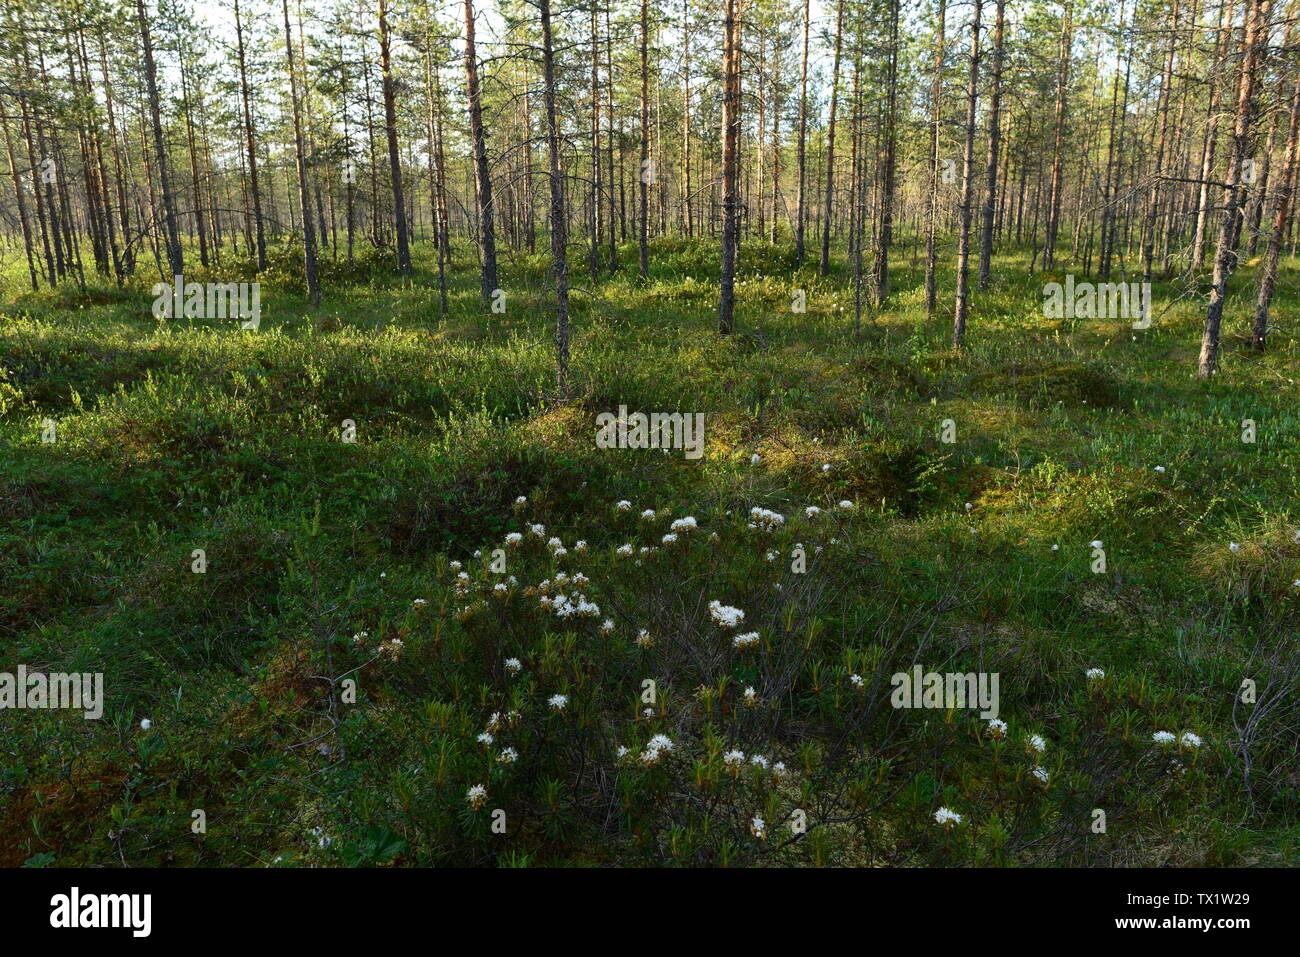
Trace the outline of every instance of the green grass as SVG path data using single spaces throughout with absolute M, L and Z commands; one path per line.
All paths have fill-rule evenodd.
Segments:
M 975 295 L 966 349 L 952 350 L 948 317 L 929 319 L 911 246 L 897 250 L 890 305 L 855 326 L 849 278 L 793 270 L 788 249 L 755 243 L 742 250 L 737 335 L 716 336 L 716 248 L 665 240 L 655 244 L 648 283 L 626 268 L 592 285 L 576 249 L 572 398 L 557 403 L 546 257 L 516 256 L 503 263 L 506 313 L 483 311 L 466 249 L 457 249 L 448 318 L 439 318 L 432 250 L 418 246 L 416 277 L 404 284 L 376 262 L 325 267 L 325 301 L 309 311 L 286 250 L 263 278 L 261 331 L 241 332 L 234 321 L 154 320 L 148 286 L 18 294 L 22 276 L 9 276 L 0 334 L 0 670 L 103 671 L 108 705 L 101 721 L 56 711 L 0 711 L 0 864 L 419 864 L 1294 865 L 1300 857 L 1300 680 L 1294 643 L 1300 575 L 1295 261 L 1284 261 L 1269 352 L 1244 348 L 1254 270 L 1234 277 L 1221 374 L 1208 386 L 1192 377 L 1204 306 L 1169 283 L 1154 289 L 1155 327 L 1134 333 L 1121 321 L 1043 319 L 1041 283 L 1019 251 L 998 258 L 994 288 Z M 889 676 L 916 663 L 935 671 L 998 672 L 1007 740 L 995 740 L 975 713 L 891 709 Z M 595 448 L 595 415 L 618 409 L 705 413 L 705 457 Z M 572 623 L 540 607 L 538 585 L 581 570 L 601 615 Z M 711 599 L 742 608 L 762 645 L 738 652 L 707 614 Z M 730 749 L 785 763 L 785 775 L 725 764 Z M 773 535 L 746 527 L 750 507 L 774 508 L 788 519 Z M 1034 781 L 1024 739 L 1044 736 L 1047 786 Z M 701 526 L 671 547 L 659 544 L 670 520 L 691 514 Z M 1155 747 L 1155 730 L 1200 734 L 1201 749 Z M 675 745 L 648 767 L 636 755 L 656 733 Z M 247 262 L 186 277 L 251 280 Z M 561 538 L 569 553 L 558 563 L 527 524 Z M 939 805 L 964 815 L 951 831 L 932 822 Z M 1245 678 L 1257 682 L 1257 704 L 1233 703 Z M 1104 540 L 1106 572 L 1093 572 L 1091 540 Z M 471 584 L 459 595 L 451 561 L 463 562 Z M 655 681 L 654 715 L 644 716 L 644 680 Z M 489 791 L 479 810 L 465 799 L 475 783 Z M 343 419 L 356 422 L 357 443 L 339 441 Z M 504 575 L 488 566 L 494 548 L 507 550 Z M 807 291 L 807 313 L 790 310 L 794 289 Z M 195 548 L 206 550 L 206 574 L 190 571 Z M 807 553 L 807 572 L 790 570 L 796 545 Z M 57 422 L 57 442 L 41 443 L 44 419 Z M 191 831 L 192 810 L 206 812 L 206 834 Z M 955 424 L 957 443 L 940 442 L 942 420 Z M 1242 442 L 1242 419 L 1256 422 L 1257 441 Z M 620 559 L 622 543 L 659 550 Z M 501 714 L 490 748 L 475 740 Z M 1106 811 L 1106 833 L 1093 832 L 1093 808 Z M 1234 722 L 1248 729 L 1249 772 Z M 505 600 L 490 588 L 515 577 Z

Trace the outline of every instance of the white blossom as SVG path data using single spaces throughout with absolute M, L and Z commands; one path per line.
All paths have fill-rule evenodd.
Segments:
M 962 823 L 962 816 L 958 813 L 946 807 L 941 807 L 934 813 L 934 819 L 936 824 L 947 827 L 953 825 Z
M 745 612 L 735 607 L 722 605 L 720 601 L 714 600 L 709 603 L 710 615 L 722 628 L 736 628 L 745 617 Z

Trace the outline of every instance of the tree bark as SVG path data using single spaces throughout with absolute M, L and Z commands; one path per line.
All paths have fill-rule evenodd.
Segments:
M 972 216 L 974 173 L 974 147 L 980 56 L 980 24 L 982 0 L 974 0 L 971 27 L 971 44 L 961 193 L 956 292 L 953 340 L 956 347 L 962 346 L 966 329 L 969 304 L 969 253 Z
M 492 192 L 482 115 L 475 37 L 475 17 L 472 0 L 464 0 L 465 58 L 468 110 L 470 120 L 480 222 L 481 244 L 481 293 L 485 302 L 490 301 L 497 287 L 497 270 Z
M 1243 57 L 1238 84 L 1235 117 L 1224 197 L 1224 207 L 1216 250 L 1211 289 L 1197 372 L 1201 378 L 1208 379 L 1217 373 L 1221 323 L 1228 282 L 1237 258 L 1233 242 L 1236 231 L 1236 221 L 1242 202 L 1241 176 L 1243 162 L 1247 156 L 1251 131 L 1252 111 L 1251 107 L 1256 68 L 1259 58 L 1262 34 L 1265 43 L 1267 38 L 1262 26 L 1266 21 L 1271 0 L 1246 0 L 1245 9 L 1246 17 L 1243 29 Z

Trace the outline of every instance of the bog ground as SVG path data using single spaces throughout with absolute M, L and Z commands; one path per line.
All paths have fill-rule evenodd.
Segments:
M 147 282 L 7 295 L 0 322 L 0 630 L 6 663 L 52 672 L 103 672 L 106 714 L 0 710 L 0 862 L 7 865 L 830 864 L 1295 864 L 1300 847 L 1296 620 L 1300 598 L 1294 261 L 1284 260 L 1269 351 L 1247 349 L 1253 263 L 1237 273 L 1227 302 L 1222 367 L 1211 383 L 1192 378 L 1205 303 L 1156 282 L 1151 330 L 1122 321 L 1044 319 L 1042 285 L 1065 272 L 1028 274 L 1029 250 L 1000 254 L 992 289 L 974 294 L 965 348 L 953 351 L 949 316 L 925 317 L 922 262 L 898 262 L 890 304 L 854 323 L 851 272 L 791 268 L 788 248 L 747 241 L 740 253 L 735 335 L 716 335 L 716 246 L 657 240 L 648 282 L 628 270 L 575 292 L 570 398 L 557 399 L 548 257 L 503 261 L 504 314 L 484 310 L 469 248 L 455 249 L 449 316 L 439 319 L 432 249 L 417 243 L 412 281 L 363 262 L 346 275 L 324 261 L 325 297 L 316 310 L 273 264 L 256 333 L 228 320 L 155 320 Z M 704 457 L 595 447 L 596 415 L 618 410 L 705 413 Z M 890 677 L 914 669 L 1000 675 L 1000 712 L 892 707 Z

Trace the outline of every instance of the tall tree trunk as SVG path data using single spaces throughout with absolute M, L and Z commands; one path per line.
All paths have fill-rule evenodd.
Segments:
M 826 175 L 820 268 L 820 275 L 824 277 L 830 273 L 830 237 L 831 233 L 834 186 L 834 153 L 838 98 L 838 86 L 841 57 L 844 0 L 837 0 L 837 11 L 834 44 L 834 54 L 830 111 L 828 121 Z
M 39 284 L 33 249 L 32 235 L 27 213 L 25 198 L 7 118 L 0 114 L 0 128 L 3 128 L 3 132 L 8 161 L 13 184 L 16 204 L 19 214 L 20 222 L 29 269 L 32 291 L 38 290 Z
M 597 281 L 600 268 L 600 237 L 602 206 L 602 168 L 600 148 L 599 54 L 600 50 L 598 12 L 597 5 L 593 0 L 590 10 L 590 42 L 591 46 L 590 105 L 591 111 L 590 126 L 591 148 L 590 153 L 591 171 L 590 207 L 588 214 L 590 240 L 589 269 L 592 284 Z
M 433 51 L 434 41 L 431 29 L 426 28 L 425 46 L 426 92 L 428 103 L 428 159 L 430 180 L 431 206 L 438 260 L 438 275 L 440 314 L 445 319 L 448 309 L 448 297 L 446 268 L 449 252 L 449 233 L 442 123 L 443 106 L 439 71 L 433 66 Z
M 618 268 L 618 234 L 619 218 L 615 188 L 615 160 L 614 83 L 612 60 L 613 37 L 610 24 L 612 0 L 605 5 L 606 63 L 607 94 L 606 99 L 606 143 L 608 178 L 606 190 L 608 195 L 608 271 L 613 274 Z
M 803 0 L 803 42 L 801 64 L 799 127 L 797 151 L 798 180 L 797 201 L 797 219 L 795 233 L 795 251 L 796 267 L 802 266 L 805 258 L 806 182 L 806 150 L 808 105 L 807 98 L 807 87 L 810 29 L 810 0 Z
M 722 161 L 723 217 L 719 318 L 719 333 L 727 336 L 733 331 L 735 298 L 734 277 L 739 237 L 738 209 L 739 205 L 738 187 L 739 145 L 741 119 L 740 40 L 740 0 L 724 0 L 723 91 L 723 115 L 722 119 L 723 147 Z
M 543 40 L 544 95 L 546 115 L 550 188 L 550 231 L 556 299 L 557 390 L 562 400 L 568 396 L 569 332 L 569 319 L 567 245 L 567 220 L 562 169 L 560 159 L 561 144 L 556 99 L 550 0 L 538 0 Z
M 971 44 L 961 193 L 957 272 L 957 282 L 953 337 L 955 346 L 960 347 L 963 342 L 967 324 L 969 289 L 969 253 L 972 216 L 974 177 L 974 146 L 980 55 L 980 24 L 982 0 L 974 0 L 971 27 Z
M 1219 114 L 1220 89 L 1224 85 L 1215 74 L 1225 69 L 1232 31 L 1233 1 L 1229 1 L 1220 7 L 1218 32 L 1215 48 L 1215 66 L 1210 79 L 1209 109 L 1202 152 L 1196 221 L 1192 242 L 1191 267 L 1193 271 L 1199 270 L 1204 263 L 1206 235 L 1210 213 L 1209 198 L 1217 141 Z
M 143 0 L 136 0 L 137 17 L 140 25 L 143 48 L 145 77 L 154 146 L 156 153 L 156 166 L 163 210 L 165 235 L 168 263 L 173 275 L 183 275 L 184 263 L 177 223 L 162 127 L 156 71 L 150 30 Z
M 385 111 L 385 122 L 390 171 L 395 210 L 398 271 L 405 275 L 411 275 L 412 267 L 409 246 L 407 219 L 398 145 L 394 84 L 392 74 L 389 31 L 386 0 L 378 0 L 378 19 L 382 82 L 382 93 Z
M 1291 206 L 1300 157 L 1300 73 L 1298 73 L 1291 99 L 1289 133 L 1282 159 L 1283 166 L 1274 200 L 1273 224 L 1264 256 L 1259 283 L 1259 290 L 1253 326 L 1252 341 L 1255 348 L 1261 351 L 1265 350 L 1271 300 L 1273 295 L 1280 252 Z
M 177 38 L 177 58 L 179 62 L 178 74 L 181 82 L 182 110 L 185 125 L 187 149 L 189 154 L 193 208 L 191 212 L 191 221 L 198 236 L 200 251 L 200 260 L 203 267 L 208 267 L 208 245 L 201 193 L 201 184 L 192 109 L 189 88 L 186 51 L 183 26 Z
M 492 193 L 483 122 L 475 38 L 475 17 L 472 0 L 464 0 L 465 44 L 465 60 L 468 108 L 471 129 L 479 211 L 481 240 L 481 293 L 485 302 L 489 301 L 498 287 Z
M 897 142 L 897 71 L 900 0 L 892 0 L 890 5 L 889 42 L 886 83 L 887 87 L 884 131 L 885 147 L 881 175 L 880 222 L 874 261 L 874 301 L 877 308 L 883 307 L 888 295 L 889 271 L 889 248 L 892 241 Z
M 1170 30 L 1170 36 L 1157 108 L 1160 119 L 1159 131 L 1152 170 L 1151 185 L 1144 230 L 1143 259 L 1143 282 L 1151 282 L 1153 257 L 1156 238 L 1156 226 L 1162 198 L 1162 185 L 1161 178 L 1164 174 L 1164 160 L 1169 122 L 1168 117 L 1168 105 L 1174 68 L 1179 12 L 1179 1 L 1174 0 L 1173 11 L 1174 28 Z
M 690 35 L 689 8 L 690 0 L 683 0 L 683 134 L 684 198 L 686 233 L 688 239 L 694 236 L 693 190 L 691 156 L 691 86 Z
M 1120 113 L 1120 74 L 1117 62 L 1112 92 L 1105 174 L 1103 187 L 1100 247 L 1099 254 L 1099 275 L 1105 281 L 1110 278 L 1114 235 L 1113 225 L 1116 220 L 1114 198 L 1118 190 L 1123 152 L 1123 141 L 1126 117 L 1131 53 L 1124 41 L 1125 17 L 1125 3 L 1121 0 L 1116 38 L 1117 51 L 1124 51 L 1124 112 Z
M 303 131 L 301 103 L 297 77 L 298 71 L 288 5 L 288 0 L 282 0 L 288 74 L 290 87 L 298 184 L 299 206 L 302 217 L 304 245 L 304 269 L 309 301 L 313 307 L 319 304 L 321 297 L 321 290 L 318 276 L 315 228 L 311 213 L 310 190 L 307 172 L 305 140 Z
M 1220 229 L 1216 251 L 1210 295 L 1197 372 L 1201 378 L 1211 378 L 1217 371 L 1221 323 L 1228 282 L 1237 258 L 1233 242 L 1242 201 L 1242 166 L 1249 150 L 1252 119 L 1252 96 L 1261 43 L 1267 41 L 1267 31 L 1263 29 L 1271 0 L 1245 0 L 1243 32 L 1243 57 L 1238 83 L 1236 108 Z
M 649 127 L 648 29 L 648 0 L 640 0 L 640 156 L 638 229 L 639 257 L 639 274 L 642 279 L 648 278 L 648 242 L 647 233 L 649 181 L 652 177 L 649 155 L 650 132 Z
M 983 222 L 978 280 L 979 289 L 987 288 L 990 280 L 994 233 L 994 221 L 998 183 L 998 170 L 1000 139 L 1000 116 L 1002 85 L 1005 0 L 996 0 L 996 11 L 991 89 L 989 108 L 989 137 L 986 194 L 984 198 Z
M 1053 149 L 1053 160 L 1048 215 L 1045 231 L 1043 262 L 1044 269 L 1051 269 L 1055 262 L 1055 246 L 1060 223 L 1064 185 L 1064 142 L 1072 41 L 1072 0 L 1066 0 L 1058 56 L 1058 69 L 1055 110 L 1055 127 Z
M 936 286 L 937 254 L 938 204 L 941 159 L 940 148 L 943 66 L 945 39 L 946 0 L 939 0 L 933 66 L 930 110 L 930 177 L 927 200 L 925 295 L 928 315 L 933 316 L 936 308 L 937 291 Z

